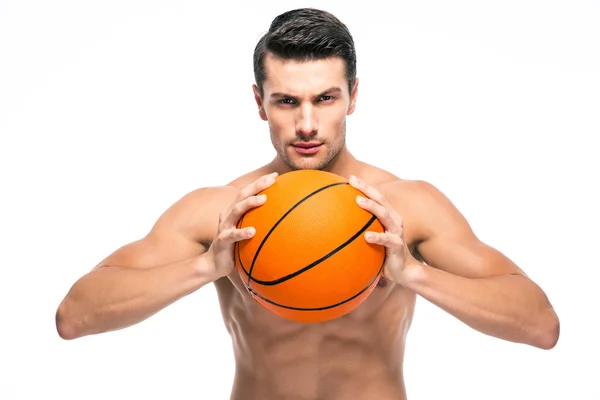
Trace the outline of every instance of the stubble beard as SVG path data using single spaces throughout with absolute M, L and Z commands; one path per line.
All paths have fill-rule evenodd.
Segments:
M 342 134 L 339 140 L 332 142 L 327 142 L 323 143 L 327 148 L 327 153 L 325 157 L 315 165 L 313 161 L 314 156 L 303 156 L 300 163 L 296 163 L 289 155 L 288 152 L 290 147 L 296 140 L 284 142 L 280 147 L 276 149 L 278 155 L 282 160 L 292 171 L 308 169 L 323 170 L 336 158 L 342 149 L 345 143 L 346 129 L 346 124 L 344 123 L 342 130 Z M 305 163 L 301 162 L 308 161 Z

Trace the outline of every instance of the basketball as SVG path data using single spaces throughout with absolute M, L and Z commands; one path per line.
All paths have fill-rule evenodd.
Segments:
M 315 170 L 300 170 L 279 175 L 274 184 L 262 192 L 268 196 L 264 204 L 245 213 L 238 223 L 238 228 L 253 226 L 256 230 L 254 237 L 236 243 L 234 256 L 237 270 L 248 291 L 257 302 L 278 316 L 294 321 L 307 323 L 320 322 L 337 318 L 355 309 L 370 295 L 382 273 L 385 254 L 385 247 L 366 242 L 363 234 L 367 231 L 383 232 L 384 228 L 376 217 L 356 204 L 356 196 L 363 194 L 350 185 L 346 179 L 333 173 Z

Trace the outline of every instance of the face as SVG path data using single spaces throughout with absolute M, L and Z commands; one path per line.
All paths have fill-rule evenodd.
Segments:
M 345 147 L 346 117 L 354 111 L 357 92 L 358 78 L 350 94 L 343 59 L 337 58 L 309 61 L 282 60 L 268 54 L 265 60 L 266 79 L 263 85 L 263 97 L 258 93 L 258 88 L 254 86 L 255 99 L 259 107 L 259 116 L 269 124 L 271 140 L 279 158 L 292 170 L 305 169 L 324 169 Z

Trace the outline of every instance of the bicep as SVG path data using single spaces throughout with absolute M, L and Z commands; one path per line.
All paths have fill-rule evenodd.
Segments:
M 185 196 L 166 210 L 159 218 L 146 236 L 136 241 L 126 244 L 115 251 L 99 263 L 94 269 L 109 266 L 136 268 L 150 268 L 187 259 L 204 253 L 207 249 L 205 244 L 211 236 L 217 216 L 217 210 L 215 198 L 220 198 L 218 189 L 199 189 Z
M 420 256 L 427 265 L 458 275 L 471 278 L 479 278 L 507 274 L 523 274 L 519 267 L 500 251 L 482 242 L 473 235 L 455 236 L 435 235 L 420 243 L 417 247 Z
M 179 261 L 199 255 L 206 251 L 205 246 L 178 232 L 168 232 L 152 231 L 148 235 L 141 239 L 127 244 L 119 248 L 99 263 L 94 269 L 105 267 L 121 267 L 145 269 Z
M 420 218 L 419 222 L 421 237 L 416 249 L 425 263 L 433 267 L 458 275 L 469 277 L 485 277 L 506 274 L 523 274 L 519 267 L 500 251 L 481 241 L 472 230 L 467 220 L 448 198 L 433 186 L 425 183 L 421 183 L 418 212 Z

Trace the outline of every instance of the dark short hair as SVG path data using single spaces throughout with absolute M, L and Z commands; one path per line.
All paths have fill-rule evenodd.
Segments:
M 341 57 L 345 63 L 345 70 L 350 93 L 356 77 L 356 53 L 353 39 L 347 27 L 336 17 L 328 12 L 312 8 L 302 8 L 289 11 L 279 15 L 273 20 L 267 33 L 260 39 L 255 48 L 253 61 L 255 79 L 260 95 L 264 95 L 262 85 L 266 78 L 265 65 L 265 58 L 268 52 L 281 59 L 304 60 L 315 60 L 333 57 Z

